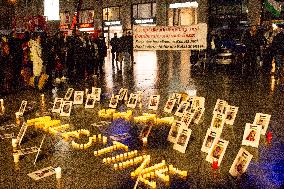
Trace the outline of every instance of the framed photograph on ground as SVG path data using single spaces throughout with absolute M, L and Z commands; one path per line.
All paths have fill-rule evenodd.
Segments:
M 169 130 L 168 141 L 169 141 L 173 143 L 176 143 L 177 138 L 178 134 L 179 133 L 181 129 L 186 128 L 186 126 L 183 122 L 179 121 L 177 121 L 175 120 L 172 125 L 170 131 Z
M 144 125 L 139 135 L 140 140 L 141 139 L 146 138 L 148 138 L 149 135 L 151 131 L 152 127 L 152 125 L 146 125 L 148 124 Z
M 70 116 L 73 102 L 71 101 L 63 101 L 61 108 L 60 115 L 61 116 Z
M 41 179 L 52 175 L 55 174 L 55 170 L 54 168 L 50 166 L 51 167 L 44 168 L 42 169 L 28 174 L 28 176 L 35 180 L 39 180 Z
M 229 125 L 233 125 L 238 111 L 238 107 L 234 106 L 232 106 L 228 105 L 226 109 L 225 119 L 225 123 Z
M 158 108 L 159 101 L 160 99 L 160 95 L 151 95 L 149 102 L 148 109 L 151 110 L 157 110 Z
M 56 97 L 54 103 L 52 110 L 52 112 L 56 113 L 60 113 L 61 109 L 61 106 L 63 102 L 63 98 L 60 98 Z
M 218 140 L 220 136 L 220 133 L 218 133 L 214 131 L 213 131 L 210 129 L 208 129 L 204 140 L 203 143 L 201 150 L 203 152 L 208 153 L 209 151 L 212 146 L 212 144 L 216 141 L 214 140 Z
M 221 163 L 227 147 L 229 143 L 230 142 L 222 139 L 218 139 L 220 140 L 215 140 L 215 141 L 209 151 L 208 156 L 207 154 L 206 161 L 207 161 L 211 163 L 212 163 L 215 158 L 218 162 L 218 166 L 220 166 Z
M 94 108 L 95 102 L 96 101 L 95 98 L 96 98 L 95 95 L 91 94 L 88 94 L 87 97 L 85 104 L 85 108 L 87 109 L 90 108 Z
M 236 177 L 242 175 L 246 170 L 253 156 L 252 154 L 251 154 L 243 148 L 240 148 L 240 149 L 229 171 L 229 172 L 232 176 Z
M 20 115 L 23 115 L 24 114 L 27 103 L 27 101 L 23 100 L 20 107 L 19 112 Z
M 73 104 L 83 104 L 84 96 L 84 91 L 75 91 L 74 94 L 74 100 Z
M 194 100 L 194 105 L 193 103 L 194 107 L 195 108 L 204 108 L 205 104 L 205 98 L 203 97 L 195 97 Z
M 176 99 L 170 97 L 166 103 L 166 104 L 164 108 L 164 112 L 169 113 L 171 113 L 176 101 Z
M 179 106 L 177 110 L 174 115 L 180 117 L 182 117 L 184 113 L 188 107 L 189 106 L 189 102 L 185 101 L 182 101 Z
M 119 101 L 121 101 L 125 99 L 127 99 L 127 95 L 128 89 L 121 88 L 119 92 Z
M 92 87 L 92 93 L 91 94 L 95 96 L 95 101 L 100 101 L 101 95 L 101 88 L 98 88 Z
M 74 89 L 72 88 L 68 88 L 68 89 L 64 97 L 65 102 L 66 101 L 69 101 L 73 93 Z
M 112 95 L 111 99 L 110 100 L 109 107 L 111 108 L 115 108 L 113 109 L 117 108 L 119 97 L 119 95 Z
M 187 128 L 182 128 L 179 133 L 177 137 L 176 143 L 174 144 L 173 149 L 174 149 L 182 153 L 185 153 L 188 143 L 191 133 L 192 132 L 191 129 Z
M 246 123 L 245 129 L 242 142 L 242 145 L 250 146 L 258 148 L 260 138 L 262 127 L 261 125 L 255 125 L 250 123 Z
M 260 113 L 256 113 L 256 114 L 253 124 L 257 125 L 261 125 L 262 127 L 261 134 L 264 135 L 265 135 L 268 128 L 269 123 L 270 121 L 271 115 L 267 114 Z
M 135 94 L 131 93 L 130 96 L 129 101 L 128 99 L 127 107 L 129 108 L 133 108 L 134 109 L 135 108 L 138 101 L 139 94 Z
M 184 114 L 181 119 L 181 121 L 185 123 L 186 127 L 188 128 L 190 124 L 191 123 L 193 118 L 195 114 L 187 111 L 185 112 L 184 113 Z
M 194 115 L 192 121 L 192 122 L 196 124 L 199 124 L 200 121 L 202 116 L 203 116 L 205 109 L 206 108 L 198 108 L 194 111 Z
M 217 113 L 221 114 L 225 114 L 227 103 L 227 102 L 223 100 L 217 99 L 217 101 L 213 111 L 213 114 Z
M 217 113 L 216 112 L 213 116 L 211 123 L 210 129 L 219 133 L 222 133 L 222 131 L 225 121 L 225 115 L 223 114 Z

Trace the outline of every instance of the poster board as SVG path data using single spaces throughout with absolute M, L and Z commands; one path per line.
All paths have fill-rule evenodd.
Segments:
M 60 113 L 62 104 L 63 102 L 63 98 L 60 98 L 56 97 L 54 103 L 52 110 L 52 112 L 56 113 Z
M 95 103 L 96 99 L 95 101 L 96 98 L 95 95 L 91 94 L 88 94 L 87 97 L 85 104 L 85 108 L 87 109 L 90 108 L 94 108 Z
M 236 177 L 242 175 L 246 170 L 250 162 L 253 157 L 253 155 L 248 152 L 248 151 L 243 148 L 240 148 L 240 149 L 229 171 L 229 173 L 234 177 Z
M 220 135 L 221 134 L 215 131 L 213 131 L 209 128 L 208 130 L 207 128 L 206 136 L 205 136 L 201 150 L 203 152 L 208 153 L 214 142 L 219 139 Z
M 91 94 L 95 96 L 95 101 L 98 101 L 99 102 L 101 98 L 101 88 L 98 88 L 92 87 L 92 93 Z
M 253 124 L 257 125 L 261 125 L 262 127 L 261 134 L 264 135 L 265 135 L 268 128 L 269 123 L 270 121 L 271 115 L 267 114 L 260 113 L 256 113 L 256 114 Z
M 23 138 L 28 127 L 28 125 L 24 122 L 17 136 L 17 143 L 19 146 Z
M 24 114 L 27 103 L 27 101 L 23 100 L 20 107 L 19 111 L 18 111 L 20 115 L 23 115 Z
M 188 107 L 189 106 L 189 102 L 185 101 L 182 101 L 176 111 L 174 115 L 180 117 L 182 117 L 184 113 Z
M 47 167 L 40 170 L 38 170 L 34 172 L 28 174 L 26 174 L 34 180 L 39 180 L 41 179 L 52 175 L 55 174 L 55 169 L 51 166 L 49 167 Z
M 130 96 L 129 101 L 128 99 L 127 107 L 129 108 L 133 108 L 133 110 L 136 106 L 138 101 L 139 94 L 135 94 L 131 93 Z
M 225 114 L 226 110 L 227 102 L 225 100 L 217 99 L 217 101 L 214 108 L 213 113 L 214 114 L 218 113 L 221 114 Z
M 160 95 L 151 95 L 149 102 L 148 109 L 151 110 L 157 110 L 158 108 L 159 101 L 160 99 Z
M 79 104 L 83 104 L 84 96 L 84 91 L 75 91 L 74 94 L 74 100 L 73 104 L 78 105 Z
M 174 149 L 182 153 L 185 153 L 188 143 L 191 133 L 192 132 L 191 129 L 187 128 L 183 127 L 185 128 L 182 128 L 178 134 L 176 142 L 173 147 L 173 149 Z
M 61 106 L 60 116 L 70 116 L 73 102 L 71 101 L 63 101 L 62 105 Z
M 243 145 L 250 146 L 258 148 L 262 127 L 261 125 L 255 125 L 250 123 L 246 123 L 243 137 L 242 144 Z
M 225 123 L 229 125 L 233 125 L 238 111 L 238 107 L 234 106 L 232 106 L 228 105 L 226 109 L 227 109 L 225 118 Z
M 223 114 L 217 113 L 216 112 L 213 116 L 211 123 L 210 129 L 219 133 L 222 133 L 223 128 L 225 121 L 225 115 Z
M 172 98 L 170 97 L 167 101 L 165 107 L 164 108 L 164 112 L 169 113 L 171 113 L 175 104 L 175 103 L 177 99 Z
M 69 101 L 73 93 L 74 89 L 72 88 L 68 88 L 68 89 L 64 97 L 64 101 Z
M 175 120 L 172 124 L 171 128 L 168 135 L 168 141 L 173 142 L 171 143 L 176 143 L 177 137 L 178 137 L 178 133 L 184 128 L 186 128 L 186 124 L 185 126 L 184 122 L 178 121 Z
M 112 95 L 111 99 L 110 100 L 109 107 L 112 108 L 116 109 L 118 104 L 119 99 L 119 95 Z
M 208 156 L 207 154 L 206 161 L 207 161 L 211 163 L 212 163 L 215 158 L 218 162 L 218 166 L 220 166 L 221 163 L 227 147 L 229 143 L 230 142 L 222 139 L 218 139 L 220 140 L 216 140 L 213 144 L 209 151 Z

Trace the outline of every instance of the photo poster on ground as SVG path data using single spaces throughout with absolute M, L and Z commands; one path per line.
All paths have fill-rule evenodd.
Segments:
M 116 95 L 112 94 L 112 96 L 110 100 L 109 107 L 110 108 L 116 109 L 118 104 L 119 99 L 119 95 Z
M 74 89 L 72 88 L 68 88 L 68 89 L 65 95 L 64 99 L 65 101 L 69 101 L 73 93 Z
M 195 114 L 189 111 L 185 111 L 187 112 L 184 112 L 184 114 L 181 119 L 181 123 L 182 121 L 186 126 L 188 128 L 190 124 L 191 123 L 193 118 Z
M 176 99 L 176 104 L 179 105 L 181 101 L 181 96 L 183 96 L 179 93 L 173 93 L 171 97 L 171 98 Z
M 150 98 L 148 108 L 150 110 L 155 110 L 155 112 L 158 108 L 160 97 L 160 95 L 151 95 Z
M 203 116 L 204 112 L 205 112 L 205 108 L 197 108 L 194 113 L 194 115 L 192 121 L 193 123 L 198 124 L 199 124 L 200 121 L 202 116 Z
M 189 102 L 185 101 L 182 101 L 176 111 L 174 115 L 178 117 L 182 117 L 184 113 L 188 107 L 189 106 Z
M 77 105 L 82 104 L 83 104 L 84 98 L 84 91 L 75 91 L 74 94 L 74 99 L 73 104 Z
M 19 146 L 25 134 L 28 127 L 28 125 L 24 122 L 17 136 L 17 143 Z
M 184 128 L 186 128 L 186 126 L 184 122 L 174 120 L 174 122 L 173 122 L 167 138 L 169 142 L 176 143 L 178 135 L 179 132 Z
M 261 125 L 262 127 L 261 134 L 264 135 L 266 134 L 270 120 L 271 116 L 272 115 L 260 113 L 256 113 L 256 114 L 253 124 L 257 125 Z
M 174 149 L 182 153 L 185 153 L 188 143 L 192 130 L 188 128 L 182 128 L 178 134 L 176 142 L 173 147 L 173 149 Z
M 194 105 L 193 103 L 194 107 L 195 108 L 204 108 L 205 106 L 205 98 L 203 97 L 196 96 L 194 99 Z
M 227 102 L 223 100 L 219 99 L 217 99 L 217 101 L 213 111 L 213 114 L 219 113 L 220 114 L 225 114 L 226 110 Z
M 258 148 L 262 127 L 261 125 L 255 125 L 250 123 L 246 123 L 243 137 L 242 144 L 242 145 L 251 146 L 257 148 Z
M 218 165 L 219 167 L 221 163 L 227 147 L 229 143 L 230 142 L 222 139 L 218 139 L 220 140 L 215 140 L 215 141 L 211 147 L 206 158 L 206 161 L 210 162 L 211 164 L 215 158 L 216 159 L 218 160 Z
M 53 104 L 52 112 L 56 113 L 60 113 L 62 104 L 63 102 L 63 98 L 60 98 L 56 97 L 54 101 L 54 106 Z
M 119 101 L 125 100 L 126 99 L 127 101 L 127 95 L 128 89 L 122 88 L 121 88 L 119 92 Z
M 92 87 L 92 95 L 96 96 L 95 97 L 95 100 L 99 102 L 101 98 L 101 88 L 98 88 Z
M 47 167 L 40 170 L 38 170 L 34 172 L 28 174 L 26 174 L 30 177 L 35 180 L 39 180 L 41 179 L 52 175 L 55 174 L 55 169 L 51 166 L 49 167 Z
M 229 171 L 229 173 L 234 177 L 241 176 L 246 170 L 250 162 L 253 157 L 253 155 L 248 152 L 248 151 L 243 148 L 240 148 L 240 149 Z
M 226 116 L 225 121 L 225 123 L 229 125 L 233 125 L 238 111 L 238 107 L 234 106 L 232 106 L 228 105 L 226 109 L 227 109 L 225 118 Z
M 95 98 L 96 98 L 95 95 L 91 94 L 88 94 L 87 97 L 85 104 L 85 108 L 87 109 L 94 108 L 95 102 L 96 101 Z
M 175 104 L 176 100 L 176 99 L 170 97 L 167 101 L 165 107 L 164 108 L 164 112 L 169 113 L 171 113 Z
M 184 111 L 186 111 L 190 110 L 195 109 L 195 97 L 193 96 L 188 96 L 186 100 L 189 104 L 188 108 Z
M 21 105 L 19 111 L 18 111 L 20 115 L 23 115 L 24 114 L 27 103 L 27 101 L 23 100 L 21 103 Z
M 131 93 L 128 101 L 127 106 L 129 108 L 133 108 L 133 110 L 136 106 L 138 101 L 139 95 L 140 94 L 137 94 Z
M 214 142 L 219 139 L 220 135 L 220 133 L 218 133 L 214 131 L 213 131 L 209 128 L 208 130 L 207 128 L 206 136 L 205 136 L 201 150 L 203 152 L 208 153 Z
M 225 115 L 223 114 L 217 113 L 216 112 L 213 116 L 210 127 L 210 129 L 219 133 L 223 133 L 222 132 L 224 126 L 225 120 Z
M 70 116 L 72 107 L 73 101 L 63 101 L 61 108 L 60 115 L 61 116 L 65 117 L 69 117 Z

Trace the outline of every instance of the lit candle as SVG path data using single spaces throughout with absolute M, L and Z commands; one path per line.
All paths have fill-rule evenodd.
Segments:
M 85 91 L 85 95 L 87 99 L 88 92 L 88 89 L 86 87 Z
M 123 164 L 122 166 L 122 163 L 119 163 L 119 168 L 122 168 Z
M 118 164 L 114 164 L 114 168 L 115 170 L 118 169 Z
M 60 179 L 61 177 L 61 167 L 57 167 L 56 169 L 55 167 L 56 179 Z
M 41 102 L 44 103 L 44 94 L 41 94 Z
M 142 139 L 144 147 L 146 144 L 147 146 L 147 137 L 145 137 Z
M 187 175 L 187 171 L 181 171 L 180 175 L 181 173 L 181 176 L 186 177 Z
M 13 153 L 14 161 L 15 163 L 19 162 L 19 155 L 20 154 L 16 153 L 14 155 Z

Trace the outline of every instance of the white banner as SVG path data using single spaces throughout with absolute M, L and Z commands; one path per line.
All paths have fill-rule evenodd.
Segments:
M 207 23 L 201 23 L 196 25 L 186 26 L 134 26 L 133 41 L 134 50 L 198 50 L 207 48 Z

